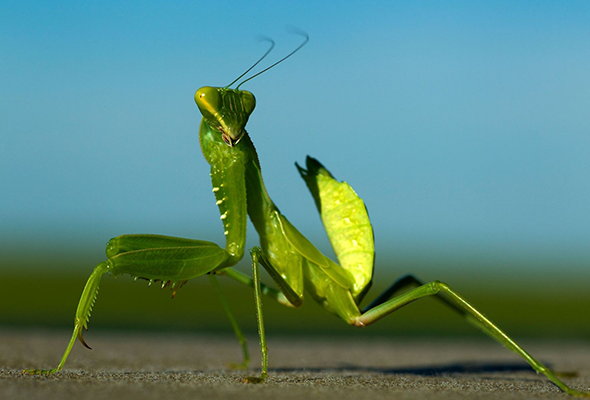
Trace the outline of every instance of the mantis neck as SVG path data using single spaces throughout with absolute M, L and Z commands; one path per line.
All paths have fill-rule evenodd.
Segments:
M 264 249 L 269 234 L 279 228 L 273 218 L 278 209 L 269 196 L 263 181 L 257 153 L 249 136 L 246 132 L 239 143 L 231 148 L 221 138 L 221 133 L 202 120 L 200 131 L 200 142 L 202 151 L 205 158 L 211 166 L 211 174 L 213 189 L 220 211 L 226 235 L 226 249 L 232 256 L 228 261 L 227 267 L 235 265 L 243 255 L 246 235 L 246 214 L 248 214 L 260 237 L 261 243 Z
M 206 121 L 202 120 L 199 133 L 201 148 L 204 156 L 211 167 L 211 177 L 214 193 L 224 228 L 224 234 L 226 238 L 226 251 L 231 255 L 222 267 L 230 267 L 238 263 L 243 257 L 245 249 L 247 214 L 247 204 L 245 174 L 246 165 L 250 159 L 249 154 L 237 147 L 230 147 L 222 140 L 220 132 L 209 125 Z

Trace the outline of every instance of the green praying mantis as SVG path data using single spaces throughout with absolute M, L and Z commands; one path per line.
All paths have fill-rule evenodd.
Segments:
M 162 287 L 171 287 L 174 294 L 188 280 L 207 275 L 218 293 L 240 343 L 244 359 L 242 367 L 248 367 L 249 357 L 245 339 L 229 308 L 216 276 L 225 276 L 253 288 L 262 359 L 261 376 L 245 378 L 249 382 L 263 382 L 269 372 L 261 297 L 265 295 L 287 307 L 302 306 L 305 291 L 328 311 L 353 326 L 364 327 L 423 297 L 435 296 L 501 344 L 520 355 L 539 373 L 543 374 L 567 394 L 590 397 L 590 394 L 574 390 L 561 381 L 551 370 L 538 361 L 446 284 L 438 281 L 424 283 L 411 275 L 400 278 L 362 310 L 360 304 L 371 285 L 374 266 L 374 242 L 372 226 L 363 201 L 347 183 L 338 181 L 320 162 L 308 156 L 305 167 L 295 164 L 312 195 L 339 264 L 322 254 L 279 210 L 269 196 L 263 182 L 259 160 L 251 139 L 245 128 L 256 104 L 255 97 L 251 92 L 239 89 L 241 85 L 287 59 L 308 42 L 307 34 L 303 43 L 288 55 L 264 70 L 238 84 L 235 89 L 229 88 L 242 78 L 270 53 L 275 42 L 256 63 L 226 87 L 202 87 L 196 91 L 195 100 L 202 115 L 199 136 L 202 152 L 210 167 L 213 190 L 223 225 L 226 243 L 224 249 L 213 242 L 157 235 L 139 234 L 123 235 L 109 240 L 106 249 L 107 260 L 96 265 L 85 286 L 75 314 L 73 334 L 58 366 L 50 370 L 29 369 L 22 372 L 34 374 L 52 374 L 62 369 L 77 338 L 88 349 L 81 330 L 87 327 L 102 276 L 107 273 L 113 276 L 124 274 L 161 283 Z M 251 248 L 252 277 L 232 269 L 244 256 L 245 250 L 247 215 L 260 236 L 260 247 Z M 277 285 L 277 289 L 261 283 L 259 271 L 261 265 Z

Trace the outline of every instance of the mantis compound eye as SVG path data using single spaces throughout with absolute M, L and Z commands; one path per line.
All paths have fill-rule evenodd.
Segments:
M 242 103 L 244 108 L 244 112 L 248 115 L 250 115 L 253 111 L 256 105 L 256 101 L 254 96 L 251 92 L 247 91 L 240 91 L 240 95 L 242 100 Z
M 219 112 L 222 107 L 222 97 L 217 88 L 211 87 L 205 87 L 199 88 L 195 94 L 195 101 L 197 105 L 203 116 L 209 119 L 214 119 L 215 114 Z

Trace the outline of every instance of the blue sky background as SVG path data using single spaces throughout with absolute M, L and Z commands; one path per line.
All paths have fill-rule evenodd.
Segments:
M 378 258 L 446 260 L 485 273 L 497 267 L 550 270 L 575 274 L 589 270 L 590 251 L 590 1 L 421 2 L 417 1 L 283 2 L 193 1 L 161 2 L 41 2 L 4 0 L 0 6 L 0 252 L 88 251 L 100 260 L 107 239 L 123 233 L 158 233 L 223 242 L 222 228 L 211 190 L 208 167 L 200 152 L 197 134 L 200 116 L 193 100 L 194 91 L 204 85 L 225 86 L 265 52 L 267 44 L 257 40 L 263 34 L 278 42 L 266 65 L 292 50 L 302 39 L 285 29 L 291 24 L 308 32 L 312 40 L 299 54 L 242 87 L 255 93 L 258 105 L 247 127 L 259 153 L 268 190 L 279 207 L 302 232 L 325 248 L 327 243 L 311 197 L 292 164 L 309 154 L 318 158 L 340 179 L 348 181 L 365 200 L 374 224 Z M 253 229 L 250 244 L 257 243 Z

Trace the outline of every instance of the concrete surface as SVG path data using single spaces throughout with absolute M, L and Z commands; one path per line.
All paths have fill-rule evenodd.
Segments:
M 249 371 L 230 370 L 227 363 L 240 361 L 240 351 L 234 336 L 213 336 L 103 332 L 86 332 L 85 339 L 94 350 L 88 351 L 77 342 L 63 372 L 50 376 L 30 376 L 21 374 L 22 368 L 51 368 L 56 366 L 71 334 L 67 331 L 20 331 L 0 330 L 0 399 L 175 399 L 356 399 L 562 399 L 569 398 L 542 376 L 536 374 L 516 355 L 490 340 L 450 339 L 386 339 L 367 336 L 366 340 L 324 337 L 314 338 L 272 337 L 268 338 L 270 377 L 265 384 L 242 384 L 243 376 L 259 373 L 259 351 L 256 337 L 250 338 L 249 347 L 253 358 Z M 521 344 L 534 356 L 557 371 L 571 374 L 566 380 L 572 387 L 590 391 L 590 342 L 577 342 L 520 340 Z

